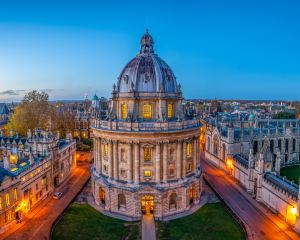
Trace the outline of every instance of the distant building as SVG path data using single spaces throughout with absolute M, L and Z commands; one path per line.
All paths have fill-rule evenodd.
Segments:
M 8 122 L 10 114 L 10 111 L 7 105 L 8 104 L 2 103 L 0 103 L 0 129 L 4 129 L 4 128 Z

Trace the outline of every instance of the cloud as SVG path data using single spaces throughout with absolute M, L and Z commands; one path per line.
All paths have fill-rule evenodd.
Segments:
M 12 96 L 19 95 L 20 94 L 19 90 L 7 90 L 0 92 L 0 95 L 8 95 Z
M 54 91 L 54 89 L 43 89 L 41 90 L 47 93 L 50 93 Z

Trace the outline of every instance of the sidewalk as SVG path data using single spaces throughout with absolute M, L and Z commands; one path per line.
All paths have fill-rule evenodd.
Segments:
M 41 239 L 45 240 L 50 239 L 50 235 L 52 226 L 56 219 L 60 216 L 73 200 L 89 179 L 90 177 L 90 164 L 85 164 L 75 168 L 69 179 L 61 186 L 57 190 L 63 192 L 63 197 L 58 200 L 54 200 L 51 195 L 46 199 L 30 213 L 24 218 L 22 222 L 13 226 L 7 231 L 0 235 L 0 239 L 19 240 L 30 240 L 28 239 L 37 240 Z
M 142 222 L 142 240 L 156 240 L 155 222 L 154 221 L 153 215 L 149 214 L 150 215 L 143 215 Z

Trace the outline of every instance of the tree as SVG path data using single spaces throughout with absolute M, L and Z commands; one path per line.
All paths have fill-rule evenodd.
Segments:
M 33 131 L 35 128 L 39 128 L 43 130 L 59 131 L 63 137 L 69 131 L 73 131 L 75 127 L 75 120 L 74 116 L 72 112 L 67 110 L 65 112 L 62 106 L 57 108 L 48 101 L 49 96 L 46 92 L 31 91 L 25 95 L 20 105 L 17 106 L 14 113 L 10 118 L 7 127 L 8 130 L 12 129 L 20 135 L 22 136 L 26 136 L 28 128 Z

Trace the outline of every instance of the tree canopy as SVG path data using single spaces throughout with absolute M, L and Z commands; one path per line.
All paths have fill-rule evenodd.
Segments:
M 35 128 L 39 128 L 43 130 L 59 131 L 63 137 L 67 131 L 73 131 L 75 127 L 75 119 L 72 112 L 68 111 L 63 111 L 62 108 L 57 108 L 49 102 L 49 95 L 45 92 L 39 92 L 34 90 L 30 92 L 25 95 L 22 101 L 16 108 L 13 114 L 10 118 L 7 127 L 8 130 L 12 129 L 20 135 L 25 136 L 28 129 L 34 130 Z

